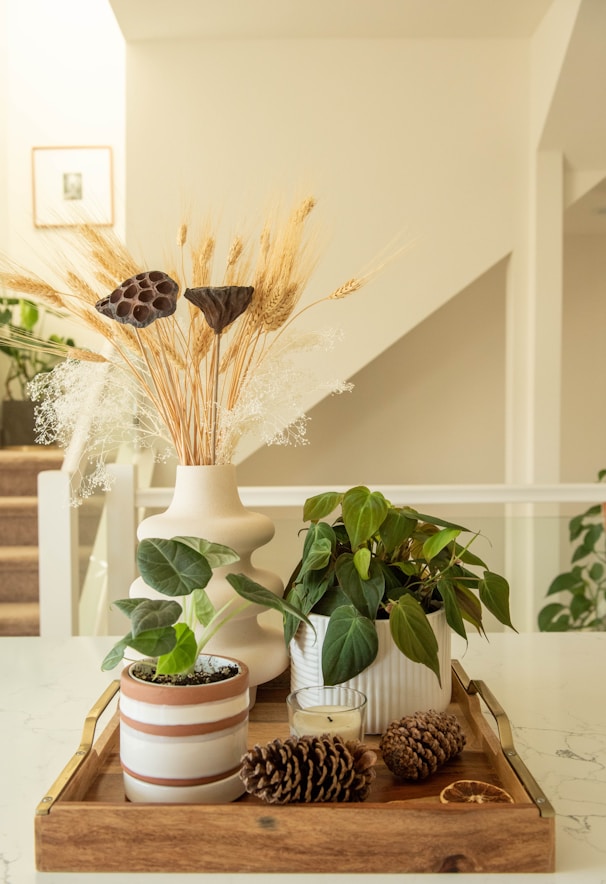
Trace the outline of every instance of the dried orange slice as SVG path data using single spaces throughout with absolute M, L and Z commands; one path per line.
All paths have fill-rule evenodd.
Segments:
M 445 787 L 440 794 L 440 802 L 445 803 L 468 803 L 481 804 L 504 803 L 514 803 L 511 795 L 500 787 L 486 782 L 474 780 L 458 780 Z

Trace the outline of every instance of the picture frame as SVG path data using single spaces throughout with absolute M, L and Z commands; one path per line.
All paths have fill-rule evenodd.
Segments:
M 35 228 L 65 227 L 86 224 L 97 226 L 112 226 L 114 222 L 112 148 L 108 146 L 68 146 L 64 147 L 32 147 L 32 158 L 33 219 Z

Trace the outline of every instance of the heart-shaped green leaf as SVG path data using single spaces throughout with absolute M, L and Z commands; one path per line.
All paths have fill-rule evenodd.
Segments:
M 322 668 L 325 685 L 335 685 L 354 677 L 368 667 L 375 660 L 378 650 L 378 639 L 374 622 L 361 615 L 353 605 L 338 607 L 330 617 L 322 649 Z
M 303 520 L 315 522 L 325 518 L 336 510 L 341 502 L 343 495 L 337 492 L 326 492 L 313 496 L 307 499 L 304 504 L 303 515 Z
M 386 551 L 390 553 L 405 542 L 412 534 L 417 523 L 418 522 L 402 510 L 391 507 L 389 510 L 383 522 L 380 527 L 380 537 Z
M 343 520 L 348 533 L 353 551 L 366 542 L 378 531 L 389 510 L 389 504 L 380 491 L 371 492 L 366 486 L 358 486 L 347 491 L 343 497 L 342 506 Z
M 239 560 L 239 555 L 230 547 L 224 545 L 211 542 L 207 540 L 196 537 L 188 536 L 179 536 L 171 538 L 176 542 L 181 543 L 195 550 L 206 558 L 211 568 L 213 569 L 231 564 Z
M 195 635 L 189 627 L 183 623 L 179 623 L 174 627 L 176 639 L 175 644 L 169 653 L 159 656 L 156 667 L 157 674 L 173 674 L 187 672 L 194 666 L 197 658 L 197 643 Z
M 216 609 L 205 589 L 195 589 L 192 596 L 195 616 L 204 628 L 208 625 L 216 614 Z
M 486 571 L 482 579 L 479 583 L 479 590 L 480 600 L 484 605 L 500 622 L 516 631 L 511 621 L 509 606 L 509 585 L 506 579 L 500 575 L 492 572 Z
M 378 560 L 372 560 L 368 579 L 363 579 L 358 572 L 352 553 L 343 553 L 336 562 L 336 575 L 340 586 L 343 592 L 360 613 L 372 621 L 375 619 L 383 594 L 385 585 L 383 573 Z
M 182 606 L 176 601 L 148 599 L 143 599 L 131 613 L 131 632 L 134 638 L 147 631 L 173 625 L 178 620 L 182 613 Z
M 429 562 L 434 558 L 446 547 L 460 535 L 459 529 L 445 528 L 431 535 L 423 544 L 422 550 L 424 558 Z
M 196 589 L 206 587 L 212 576 L 212 570 L 206 558 L 189 545 L 171 539 L 147 538 L 140 542 L 137 553 L 137 563 L 142 577 L 146 584 L 164 595 L 174 597 L 188 595 Z
M 409 595 L 404 595 L 393 605 L 390 615 L 390 631 L 396 645 L 404 655 L 414 662 L 420 663 L 431 669 L 436 675 L 441 685 L 441 681 L 438 654 L 438 642 L 425 613 L 418 601 Z

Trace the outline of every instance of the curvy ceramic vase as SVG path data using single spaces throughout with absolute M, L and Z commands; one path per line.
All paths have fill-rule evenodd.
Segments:
M 383 733 L 391 722 L 418 711 L 445 711 L 451 699 L 451 635 L 443 609 L 427 615 L 440 647 L 438 653 L 442 686 L 433 672 L 423 664 L 413 663 L 398 650 L 391 637 L 388 620 L 376 620 L 379 648 L 376 660 L 357 676 L 342 684 L 362 692 L 367 696 L 366 731 L 370 734 Z M 291 691 L 310 685 L 323 685 L 322 664 L 322 648 L 329 620 L 326 615 L 310 614 L 310 619 L 316 629 L 317 635 L 303 622 L 290 646 L 291 658 Z
M 241 558 L 232 565 L 215 570 L 206 591 L 217 609 L 231 600 L 236 607 L 243 602 L 226 580 L 227 573 L 243 573 L 278 596 L 283 595 L 283 584 L 276 574 L 256 568 L 251 561 L 252 552 L 270 541 L 276 531 L 269 517 L 245 509 L 240 499 L 233 465 L 177 466 L 175 487 L 171 503 L 165 512 L 148 517 L 140 523 L 137 534 L 139 540 L 152 537 L 194 536 L 232 547 Z M 280 621 L 258 623 L 258 618 L 266 609 L 257 605 L 250 605 L 225 625 L 204 649 L 205 653 L 234 656 L 243 661 L 249 669 L 251 693 L 253 700 L 257 685 L 270 680 L 283 672 L 288 667 L 288 654 Z M 161 597 L 148 587 L 141 578 L 136 578 L 130 589 L 131 597 Z
M 239 776 L 241 758 L 247 747 L 249 696 L 247 667 L 238 660 L 201 655 L 208 665 L 235 664 L 239 673 L 225 680 L 208 684 L 183 686 L 159 684 L 139 679 L 131 673 L 137 662 L 124 668 L 121 675 L 120 718 L 120 754 L 126 797 L 132 801 L 154 803 L 225 803 L 235 800 L 245 791 Z

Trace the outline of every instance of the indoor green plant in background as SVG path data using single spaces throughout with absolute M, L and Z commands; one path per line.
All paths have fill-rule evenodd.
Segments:
M 2 297 L 0 301 L 0 352 L 6 357 L 7 367 L 4 383 L 2 424 L 4 444 L 29 444 L 35 442 L 34 421 L 34 406 L 29 396 L 28 385 L 38 374 L 50 372 L 74 344 L 73 340 L 53 334 L 43 339 L 40 334 L 42 319 L 41 310 L 37 304 L 30 300 L 22 298 Z
M 346 682 L 372 665 L 379 650 L 378 625 L 381 620 L 388 620 L 391 639 L 403 656 L 430 669 L 439 681 L 445 677 L 439 666 L 437 641 L 429 619 L 433 611 L 443 610 L 449 627 L 465 639 L 467 623 L 484 633 L 483 608 L 490 612 L 501 623 L 512 628 L 509 606 L 509 586 L 505 578 L 493 572 L 468 548 L 477 535 L 462 526 L 417 512 L 408 506 L 393 506 L 382 493 L 357 485 L 344 493 L 328 492 L 309 498 L 304 505 L 304 520 L 311 522 L 304 541 L 302 558 L 290 582 L 287 600 L 303 614 L 325 615 L 329 618 L 322 649 L 322 672 L 326 685 Z M 286 615 L 286 637 L 289 642 L 296 636 L 300 621 Z M 330 524 L 324 519 L 340 508 L 336 521 Z M 465 544 L 460 535 L 470 536 Z
M 547 596 L 552 600 L 542 608 L 538 616 L 539 630 L 556 632 L 572 630 L 606 631 L 606 547 L 605 506 L 598 503 L 572 518 L 568 525 L 570 542 L 575 545 L 572 552 L 570 568 L 556 576 L 548 588 Z M 606 469 L 598 472 L 598 481 L 602 481 L 606 475 Z

